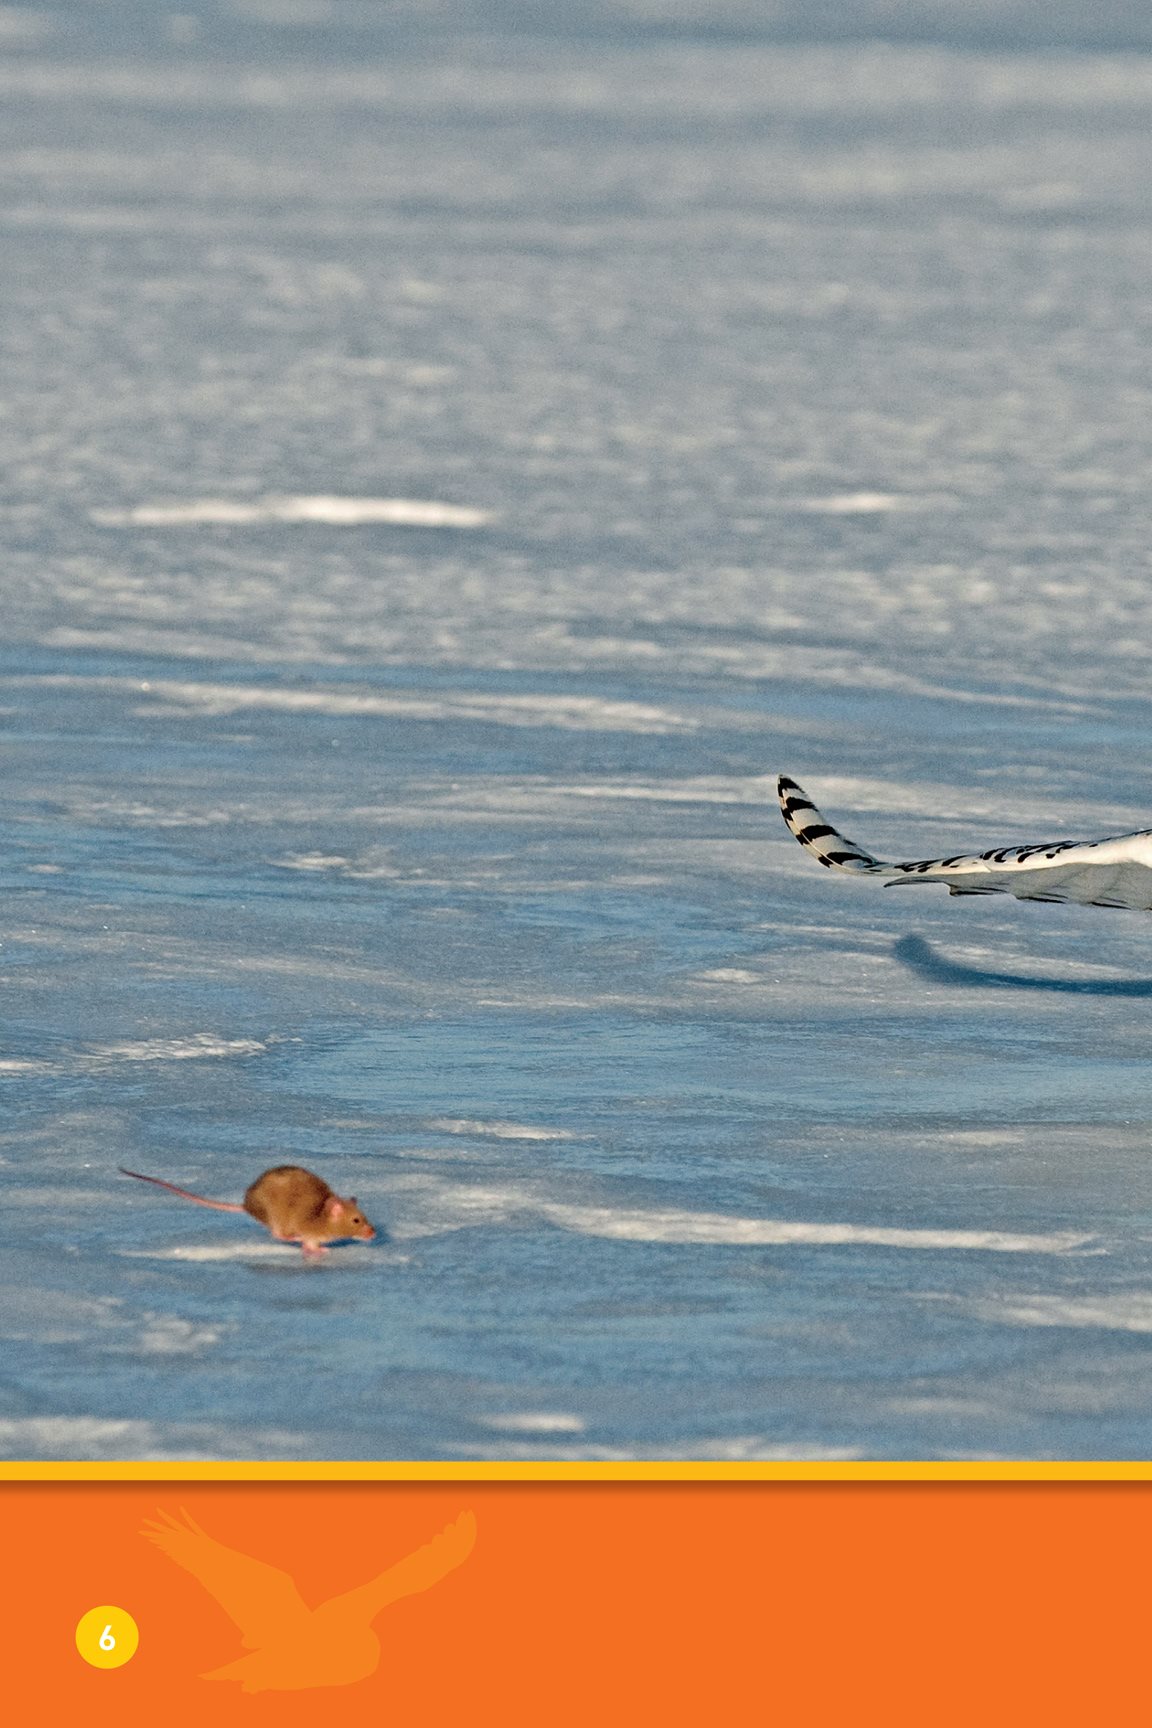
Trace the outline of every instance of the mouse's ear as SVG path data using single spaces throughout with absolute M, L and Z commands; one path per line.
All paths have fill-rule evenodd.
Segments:
M 325 1216 L 334 1219 L 340 1218 L 343 1214 L 345 1207 L 345 1203 L 339 1196 L 332 1194 L 327 1199 L 324 1206 Z

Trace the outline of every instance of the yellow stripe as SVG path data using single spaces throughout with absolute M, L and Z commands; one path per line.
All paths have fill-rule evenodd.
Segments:
M 359 1481 L 494 1481 L 675 1482 L 680 1481 L 801 1482 L 1152 1481 L 1152 1463 L 1139 1461 L 1079 1462 L 836 1462 L 747 1463 L 658 1461 L 604 1462 L 259 1462 L 203 1463 L 146 1461 L 142 1462 L 0 1462 L 0 1482 L 91 1481 L 268 1481 L 272 1482 Z

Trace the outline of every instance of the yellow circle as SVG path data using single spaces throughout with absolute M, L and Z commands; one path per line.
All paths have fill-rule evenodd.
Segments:
M 108 1669 L 116 1668 L 128 1662 L 136 1652 L 139 1640 L 139 1630 L 132 1616 L 121 1608 L 111 1605 L 102 1605 L 93 1608 L 83 1615 L 76 1628 L 75 1640 L 78 1651 L 85 1661 L 94 1667 Z

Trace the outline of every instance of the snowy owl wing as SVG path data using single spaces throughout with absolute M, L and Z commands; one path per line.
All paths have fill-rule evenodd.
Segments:
M 252 1649 L 284 1636 L 287 1629 L 308 1619 L 309 1613 L 290 1576 L 277 1567 L 226 1546 L 204 1532 L 183 1509 L 179 1519 L 162 1510 L 142 1531 L 177 1564 L 193 1574 L 241 1630 L 245 1648 Z
M 368 1623 L 385 1607 L 404 1597 L 430 1588 L 467 1559 L 475 1544 L 477 1521 L 472 1511 L 465 1511 L 428 1542 L 389 1568 L 369 1583 L 345 1593 L 324 1606 L 330 1609 L 336 1608 L 349 1623 Z
M 1006 893 L 1022 899 L 1055 902 L 1071 902 L 1117 908 L 1152 910 L 1152 829 L 1090 841 L 1062 841 L 997 848 L 979 854 L 895 863 L 877 859 L 829 824 L 794 780 L 781 775 L 777 786 L 783 817 L 792 835 L 825 866 L 881 878 L 886 886 L 922 882 L 944 883 L 953 895 Z

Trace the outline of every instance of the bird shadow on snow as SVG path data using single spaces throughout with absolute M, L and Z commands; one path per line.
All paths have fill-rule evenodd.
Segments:
M 912 972 L 935 983 L 971 987 L 1002 987 L 1073 995 L 1127 998 L 1152 998 L 1152 979 L 1075 979 L 1034 976 L 1005 971 L 989 970 L 951 960 L 938 953 L 922 937 L 910 935 L 899 938 L 893 946 L 893 958 Z

